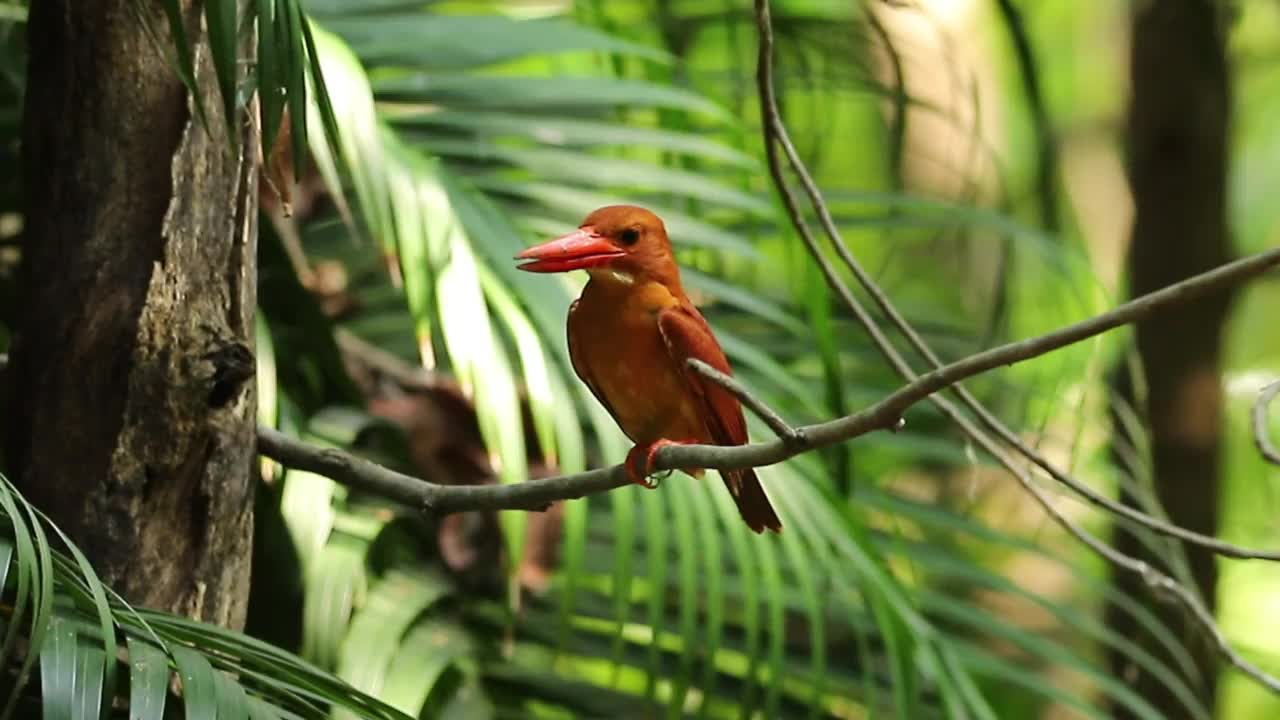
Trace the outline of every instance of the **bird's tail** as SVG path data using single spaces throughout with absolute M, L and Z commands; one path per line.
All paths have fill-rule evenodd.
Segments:
M 780 533 L 782 527 L 781 523 L 754 471 L 749 469 L 726 471 L 722 473 L 726 485 L 730 491 L 743 519 L 754 532 L 762 533 L 766 528 Z

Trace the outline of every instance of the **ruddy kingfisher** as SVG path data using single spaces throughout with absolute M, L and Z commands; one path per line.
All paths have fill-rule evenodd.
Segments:
M 522 271 L 549 273 L 585 269 L 591 276 L 580 297 L 570 305 L 567 322 L 569 353 L 576 373 L 635 444 L 624 463 L 631 481 L 649 488 L 657 487 L 648 480 L 659 448 L 674 444 L 742 445 L 749 441 L 741 404 L 733 394 L 689 368 L 686 361 L 695 358 L 726 374 L 731 374 L 729 362 L 705 319 L 686 295 L 664 222 L 652 212 L 634 205 L 605 206 L 591 213 L 575 231 L 530 248 L 517 255 Z M 781 531 L 781 523 L 754 471 L 750 468 L 720 472 L 744 520 L 754 532 Z M 701 478 L 705 470 L 691 467 L 684 471 Z

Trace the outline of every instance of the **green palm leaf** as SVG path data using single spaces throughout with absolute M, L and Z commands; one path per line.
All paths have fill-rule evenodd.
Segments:
M 48 521 L 33 512 L 24 523 L 9 513 L 28 505 L 8 482 L 0 477 L 0 516 L 5 577 L 15 567 L 29 582 L 7 587 L 5 602 L 16 608 L 33 603 L 43 623 L 24 632 L 28 655 L 22 667 L 39 667 L 41 699 L 46 717 L 102 717 L 103 709 L 127 701 L 129 717 L 141 720 L 161 719 L 167 704 L 170 677 L 175 672 L 181 681 L 181 699 L 187 717 L 264 717 L 290 717 L 291 708 L 345 706 L 367 717 L 405 718 L 390 707 L 285 652 L 235 632 L 155 612 L 138 613 L 114 596 L 89 569 L 79 549 Z M 123 635 L 129 686 L 128 696 L 119 696 L 112 679 L 117 671 L 117 630 Z M 50 528 L 67 544 L 71 558 L 47 546 L 44 527 Z M 21 684 L 11 687 L 6 704 L 13 709 L 23 702 Z M 35 550 L 27 563 L 20 548 Z
M 530 396 L 531 432 L 543 456 L 570 472 L 586 463 L 584 432 L 594 433 L 599 462 L 616 462 L 626 450 L 615 427 L 573 377 L 564 344 L 563 314 L 577 281 L 530 277 L 515 270 L 509 258 L 536 233 L 558 232 L 599 205 L 635 198 L 661 211 L 691 271 L 689 285 L 716 298 L 708 313 L 744 381 L 791 416 L 815 418 L 883 393 L 887 374 L 863 367 L 865 351 L 777 226 L 741 131 L 718 100 L 733 89 L 722 73 L 710 94 L 670 82 L 672 54 L 566 20 L 447 15 L 419 4 L 385 0 L 309 5 L 325 25 L 308 39 L 294 2 L 251 10 L 276 41 L 259 45 L 258 87 L 282 86 L 296 122 L 324 123 L 326 135 L 306 140 L 344 225 L 330 215 L 309 219 L 301 234 L 313 255 L 341 244 L 365 310 L 343 324 L 393 345 L 402 357 L 453 375 L 469 391 L 490 457 L 504 482 L 520 481 L 528 474 L 519 382 Z M 480 706 L 520 712 L 655 710 L 734 716 L 743 709 L 811 717 L 887 711 L 901 717 L 997 716 L 1005 688 L 1037 704 L 1062 703 L 1094 717 L 1101 701 L 1071 695 L 1032 667 L 1064 667 L 1088 677 L 1098 693 L 1142 715 L 1150 708 L 1096 668 L 1085 648 L 1063 636 L 1042 637 L 984 609 L 968 589 L 1023 595 L 983 564 L 1001 553 L 1040 553 L 1038 544 L 990 529 L 959 507 L 924 507 L 865 484 L 864 476 L 973 466 L 969 454 L 921 413 L 908 434 L 850 446 L 847 462 L 811 456 L 762 472 L 789 530 L 779 539 L 748 536 L 721 488 L 676 477 L 660 492 L 621 491 L 567 508 L 558 598 L 527 600 L 513 620 L 502 597 L 474 602 L 461 614 L 435 601 L 391 607 L 380 594 L 397 582 L 407 597 L 456 592 L 411 551 L 372 572 L 375 538 L 387 538 L 388 516 L 316 479 L 289 472 L 285 479 L 285 514 L 311 573 L 306 602 L 307 654 L 387 692 L 407 712 Z M 1055 278 L 1077 272 L 1071 256 L 999 213 L 892 193 L 834 193 L 841 221 L 864 241 L 899 232 L 932 243 L 934 231 L 989 230 L 1028 246 Z M 1088 627 L 1087 636 L 1166 677 L 1194 717 L 1205 713 L 1178 675 L 1053 599 L 1048 606 L 1060 629 Z M 935 292 L 908 305 L 955 333 L 955 294 Z M 893 541 L 877 530 L 884 519 L 926 530 L 947 547 Z M 788 257 L 786 281 L 755 293 L 754 265 Z M 523 554 L 523 515 L 503 520 L 510 568 Z M 400 658 L 422 669 L 424 687 L 410 688 L 393 666 Z M 744 19 L 728 13 L 685 18 L 689 23 L 732 25 Z M 977 540 L 996 548 L 990 557 L 950 551 Z M 447 647 L 437 659 L 419 647 L 442 631 Z M 234 707 L 240 696 L 214 682 L 214 700 Z M 867 252 L 890 268 L 894 249 L 881 242 Z M 311 97 L 297 74 L 304 60 L 313 66 Z M 1012 659 L 987 647 L 996 638 L 1018 648 Z M 1072 292 L 1073 285 L 1046 281 L 1036 292 Z M 833 20 L 795 14 L 797 28 Z M 1066 562 L 1073 577 L 1089 579 L 1089 569 Z M 300 391 L 281 384 L 282 408 Z M 279 98 L 264 103 L 271 129 Z M 932 266 L 923 285 L 948 275 Z M 874 510 L 849 505 L 874 496 Z M 510 650 L 509 659 L 493 660 L 493 648 Z M 298 697 L 322 703 L 314 688 Z M 367 232 L 379 248 L 357 244 Z M 859 175 L 848 186 L 876 183 Z

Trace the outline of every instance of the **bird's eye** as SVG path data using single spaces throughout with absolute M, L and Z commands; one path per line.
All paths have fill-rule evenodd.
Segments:
M 635 228 L 627 228 L 621 232 L 619 237 L 622 243 L 626 245 L 633 245 L 640 239 L 640 231 Z

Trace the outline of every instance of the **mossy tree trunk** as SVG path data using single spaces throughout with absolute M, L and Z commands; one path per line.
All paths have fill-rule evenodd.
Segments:
M 28 79 L 22 137 L 26 199 L 20 322 L 11 353 L 7 461 L 22 491 L 83 548 L 105 581 L 133 602 L 235 627 L 243 625 L 250 567 L 255 399 L 252 379 L 256 265 L 256 148 L 254 134 L 243 116 L 233 122 L 239 144 L 229 143 L 201 21 L 201 3 L 183 3 L 210 127 L 200 124 L 184 86 L 146 32 L 138 11 L 149 12 L 154 28 L 167 28 L 160 0 L 37 0 L 30 9 Z

